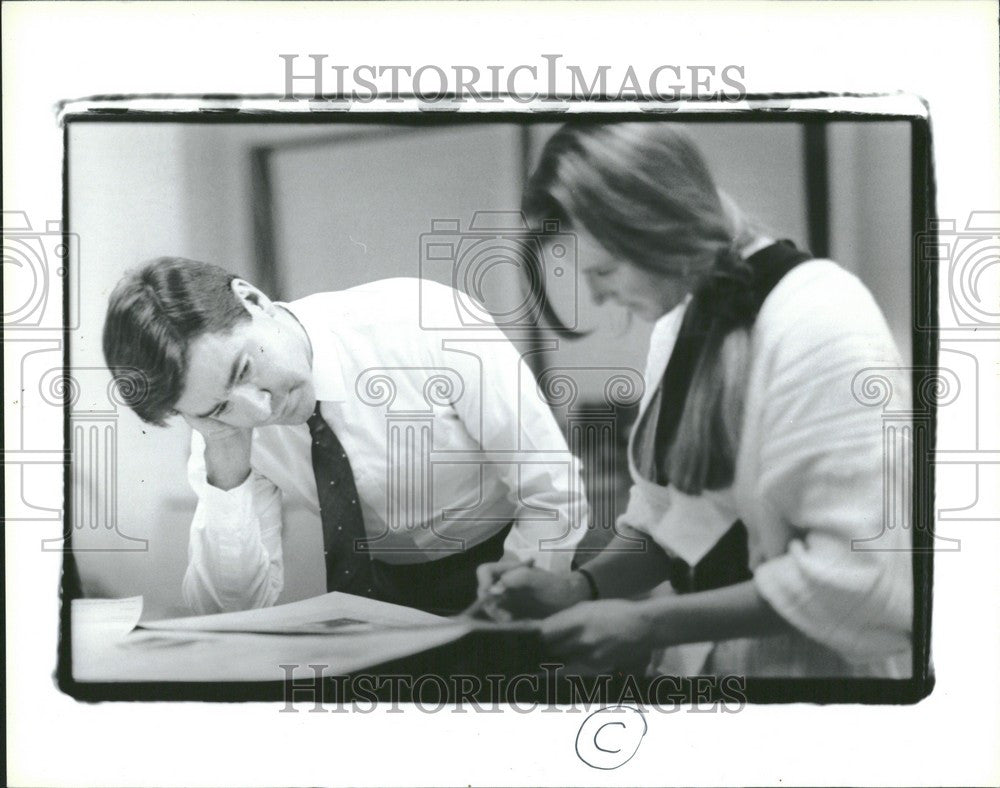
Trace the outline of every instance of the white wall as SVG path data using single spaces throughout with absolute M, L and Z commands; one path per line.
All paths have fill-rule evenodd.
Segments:
M 71 338 L 71 366 L 102 369 L 101 333 L 108 296 L 126 268 L 146 259 L 163 254 L 191 255 L 187 217 L 189 201 L 185 188 L 188 174 L 182 153 L 185 129 L 174 125 L 150 124 L 72 124 L 68 152 L 70 230 L 80 235 L 81 306 L 79 331 Z M 192 498 L 183 474 L 188 436 L 185 428 L 158 429 L 143 424 L 128 408 L 118 408 L 117 435 L 117 531 L 88 527 L 74 532 L 74 545 L 86 594 L 116 596 L 144 593 L 154 608 L 180 605 L 179 589 L 186 549 L 185 517 Z M 105 409 L 108 373 L 77 372 L 84 388 L 77 410 Z M 136 546 L 119 535 L 148 540 L 147 552 L 128 552 Z
M 910 270 L 912 235 L 910 228 L 912 204 L 910 192 L 911 164 L 911 134 L 908 122 L 835 123 L 829 126 L 829 155 L 831 178 L 831 256 L 849 270 L 857 274 L 872 292 L 883 311 L 903 358 L 911 359 L 912 332 Z

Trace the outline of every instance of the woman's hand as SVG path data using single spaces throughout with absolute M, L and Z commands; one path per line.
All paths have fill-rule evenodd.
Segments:
M 575 573 L 563 575 L 532 567 L 513 561 L 502 561 L 480 565 L 477 569 L 478 598 L 494 597 L 485 610 L 495 618 L 503 618 L 507 616 L 496 615 L 497 609 L 515 618 L 543 618 L 573 605 L 589 597 L 589 587 L 584 579 Z
M 541 623 L 542 635 L 549 653 L 570 663 L 581 664 L 598 669 L 631 666 L 647 662 L 653 646 L 651 623 L 642 613 L 641 603 L 619 600 L 602 600 L 582 603 L 554 615 Z

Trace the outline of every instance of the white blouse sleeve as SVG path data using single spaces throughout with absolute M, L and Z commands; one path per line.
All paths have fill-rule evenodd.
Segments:
M 763 352 L 756 382 L 751 378 L 745 419 L 755 440 L 759 466 L 753 493 L 758 527 L 766 532 L 790 534 L 786 551 L 756 567 L 754 581 L 761 594 L 777 612 L 808 637 L 830 647 L 850 660 L 859 662 L 908 650 L 912 623 L 912 552 L 909 522 L 883 531 L 885 499 L 882 409 L 858 401 L 852 386 L 858 373 L 878 366 L 900 400 L 908 400 L 908 382 L 884 320 L 870 294 L 856 278 L 829 263 L 831 270 L 814 279 L 804 273 L 791 281 L 760 327 Z

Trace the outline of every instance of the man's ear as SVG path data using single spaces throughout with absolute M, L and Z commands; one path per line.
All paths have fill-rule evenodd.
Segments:
M 275 314 L 275 307 L 272 301 L 261 291 L 245 280 L 240 278 L 234 278 L 230 285 L 234 294 L 252 316 L 256 313 L 271 315 Z

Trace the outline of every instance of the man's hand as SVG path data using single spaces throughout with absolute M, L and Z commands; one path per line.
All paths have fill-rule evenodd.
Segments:
M 499 609 L 516 618 L 542 618 L 589 598 L 589 587 L 584 579 L 576 573 L 562 575 L 524 565 L 515 561 L 506 560 L 482 565 L 477 568 L 478 598 L 491 597 L 495 598 L 490 608 Z
M 230 490 L 242 484 L 250 474 L 250 461 L 252 442 L 252 429 L 232 426 L 213 418 L 203 418 L 187 415 L 182 415 L 186 422 L 203 436 L 205 443 L 205 458 L 208 483 L 222 490 Z

